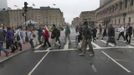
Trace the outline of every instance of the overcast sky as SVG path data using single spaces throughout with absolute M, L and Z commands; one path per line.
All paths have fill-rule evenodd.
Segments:
M 74 17 L 78 17 L 79 16 L 81 11 L 88 11 L 97 9 L 99 6 L 99 0 L 8 0 L 8 7 L 15 8 L 23 8 L 21 7 L 25 5 L 23 5 L 25 1 L 27 1 L 29 5 L 27 6 L 32 6 L 34 4 L 36 5 L 33 7 L 39 8 L 41 6 L 48 6 L 58 8 L 60 8 L 63 13 L 64 13 L 65 21 L 71 23 L 71 21 L 72 21 Z M 16 5 L 19 7 L 14 6 Z M 54 5 L 55 4 L 57 5 Z

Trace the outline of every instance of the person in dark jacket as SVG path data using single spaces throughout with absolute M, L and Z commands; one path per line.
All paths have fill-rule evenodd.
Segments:
M 115 29 L 111 23 L 108 28 L 108 39 L 106 45 L 107 47 L 109 43 L 114 43 L 116 46 L 115 35 Z
M 42 29 L 41 26 L 38 30 L 38 38 L 39 44 L 43 43 L 41 41 L 42 32 Z
M 131 40 L 133 29 L 132 27 L 129 23 L 126 30 L 126 41 L 129 45 L 131 42 Z
M 59 48 L 61 47 L 60 36 L 60 29 L 58 27 L 56 31 L 57 32 L 56 39 L 57 44 L 58 42 Z
M 86 53 L 87 46 L 88 44 L 89 48 L 90 53 L 91 51 L 90 56 L 92 56 L 94 55 L 93 47 L 91 43 L 92 39 L 92 31 L 90 27 L 88 27 L 88 23 L 86 22 L 84 22 L 82 32 L 82 38 L 83 36 L 82 42 L 82 46 L 81 47 L 82 53 L 78 54 L 81 56 L 84 56 Z
M 12 46 L 14 38 L 14 34 L 13 30 L 9 27 L 7 27 L 6 40 L 6 48 L 8 49 Z
M 55 47 L 56 43 L 57 37 L 60 36 L 58 32 L 58 30 L 55 25 L 55 23 L 52 28 L 51 38 L 52 40 L 52 49 Z
M 71 31 L 69 26 L 68 24 L 65 28 L 65 42 L 66 44 L 68 39 L 69 43 L 71 43 L 70 36 Z
M 103 31 L 102 37 L 102 41 L 106 35 L 107 37 L 107 27 L 106 25 Z
M 95 26 L 92 30 L 93 34 L 93 41 L 97 40 L 96 39 L 97 32 L 97 28 Z
M 0 28 L 0 36 L 1 34 L 0 39 L 0 54 L 1 56 L 1 51 L 3 51 L 6 55 L 7 57 L 9 53 L 10 52 L 6 51 L 6 50 L 3 46 L 3 44 L 5 40 L 5 35 L 4 28 L 3 30 L 1 25 Z

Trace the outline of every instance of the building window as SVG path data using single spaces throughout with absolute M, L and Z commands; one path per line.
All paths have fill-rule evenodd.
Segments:
M 131 17 L 129 17 L 129 24 L 131 21 Z
M 120 18 L 119 20 L 119 25 L 120 23 Z
M 131 2 L 131 6 L 133 6 L 133 4 L 134 0 L 131 0 L 130 4 Z
M 125 0 L 125 8 L 127 8 L 128 0 Z
M 125 23 L 125 16 L 123 19 L 124 25 Z
M 122 2 L 120 2 L 120 9 L 122 9 Z

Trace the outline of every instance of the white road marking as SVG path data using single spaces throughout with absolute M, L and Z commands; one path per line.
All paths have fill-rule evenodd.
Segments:
M 131 45 L 134 45 L 134 42 L 132 42 Z
M 61 50 L 58 49 L 56 50 L 50 50 L 50 52 L 58 52 L 71 51 L 75 51 L 79 49 L 65 49 L 67 50 L 63 49 L 59 49 Z M 37 51 L 33 51 L 36 53 L 49 52 L 46 50 L 35 50 Z
M 97 70 L 95 66 L 92 62 L 89 62 L 91 67 L 94 72 L 97 72 Z
M 122 48 L 134 48 L 134 47 L 129 45 L 123 46 L 116 46 L 113 44 L 109 43 L 110 46 L 117 48 L 121 47 Z M 102 42 L 106 44 L 107 42 L 103 40 L 101 40 Z
M 115 60 L 113 58 L 103 51 L 100 51 L 105 55 L 115 63 L 124 70 L 129 73 L 131 73 L 131 71 L 126 68 Z
M 91 42 L 93 46 L 94 44 L 95 48 L 101 48 L 101 47 L 93 42 Z
M 37 49 L 39 48 L 44 44 L 42 44 L 40 45 L 39 45 L 33 49 Z
M 134 48 L 133 46 L 127 45 L 126 47 L 130 48 Z
M 107 49 L 118 49 L 116 48 L 124 49 L 128 49 L 128 47 L 124 46 L 117 46 L 115 47 L 106 47 L 96 48 L 92 48 L 95 50 L 99 50 L 104 49 L 102 50 Z M 52 52 L 57 52 L 70 51 L 77 51 L 79 49 L 56 49 L 54 50 L 49 51 Z M 35 50 L 37 51 L 33 51 L 36 53 L 48 52 L 48 50 Z M 133 49 L 134 47 L 129 47 L 129 49 Z M 88 51 L 88 48 L 87 49 Z
M 115 46 L 115 45 L 111 43 L 108 44 L 113 47 Z M 103 40 L 101 40 L 102 42 L 106 44 L 107 42 Z
M 49 50 L 42 58 L 35 66 L 28 74 L 28 75 L 32 75 L 32 74 L 41 63 L 47 56 L 50 52 Z
M 95 65 L 92 64 L 91 66 L 94 72 L 97 72 L 97 70 L 95 66 Z
M 69 47 L 69 42 L 68 39 L 65 45 L 64 44 L 64 48 L 66 51 Z

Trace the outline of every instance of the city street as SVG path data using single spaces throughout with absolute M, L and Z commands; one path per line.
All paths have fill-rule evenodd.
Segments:
M 112 45 L 114 44 L 109 44 L 109 46 L 106 46 L 106 38 L 103 40 L 97 40 L 94 42 L 92 42 L 94 48 L 95 54 L 95 56 L 89 56 L 89 52 L 87 52 L 85 56 L 79 56 L 80 51 L 76 48 L 77 46 L 75 39 L 76 34 L 74 28 L 71 28 L 71 44 L 70 44 L 67 42 L 64 46 L 64 31 L 60 32 L 62 33 L 61 38 L 62 45 L 61 49 L 58 49 L 56 48 L 52 50 L 48 49 L 50 48 L 45 48 L 41 47 L 41 45 L 35 48 L 35 50 L 29 50 L 18 55 L 12 58 L 1 63 L 0 64 L 0 75 L 134 75 L 134 45 L 126 45 L 124 41 L 117 41 L 117 46 Z

